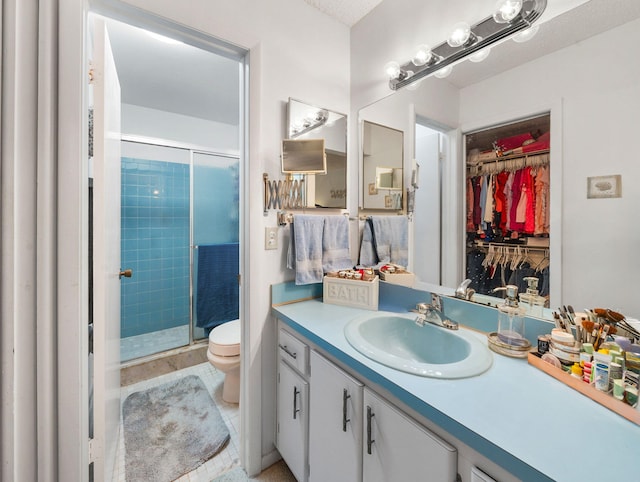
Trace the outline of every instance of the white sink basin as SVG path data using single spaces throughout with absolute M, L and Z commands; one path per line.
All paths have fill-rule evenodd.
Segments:
M 377 312 L 355 318 L 346 325 L 344 331 L 346 339 L 358 351 L 367 357 L 392 368 L 405 372 L 426 377 L 449 379 L 464 378 L 481 374 L 491 366 L 493 359 L 492 353 L 483 341 L 465 329 L 451 330 L 427 323 L 423 326 L 419 326 L 415 323 L 416 313 L 399 313 Z

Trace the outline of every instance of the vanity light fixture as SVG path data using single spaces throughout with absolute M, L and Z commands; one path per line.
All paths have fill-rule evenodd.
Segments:
M 458 63 L 468 58 L 477 63 L 488 56 L 490 47 L 510 37 L 517 41 L 524 41 L 532 37 L 539 27 L 533 23 L 540 18 L 547 5 L 547 0 L 499 0 L 492 15 L 472 25 L 461 22 L 455 25 L 448 39 L 431 49 L 425 45 L 420 45 L 411 59 L 403 64 L 394 61 L 385 64 L 385 70 L 389 78 L 389 87 L 394 91 L 434 74 L 440 78 L 448 76 L 454 64 Z
M 290 129 L 290 138 L 296 138 L 316 128 L 326 124 L 329 118 L 329 114 L 327 110 L 323 109 L 320 109 L 314 112 L 311 112 L 305 117 L 294 122 Z

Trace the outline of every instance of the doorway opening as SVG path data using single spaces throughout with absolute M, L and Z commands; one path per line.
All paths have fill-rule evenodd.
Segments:
M 206 338 L 213 326 L 242 318 L 240 279 L 242 272 L 242 236 L 241 227 L 244 191 L 246 104 L 246 51 L 206 37 L 199 33 L 133 12 L 131 19 L 89 16 L 88 48 L 91 84 L 87 92 L 90 124 L 88 168 L 89 180 L 90 271 L 90 331 L 93 335 L 89 357 L 89 387 L 90 475 L 97 480 L 109 480 L 120 470 L 118 453 L 123 451 L 120 403 L 120 370 L 122 362 L 149 367 L 143 363 L 197 348 L 202 357 L 194 357 L 183 367 L 204 361 L 208 370 L 216 372 L 206 361 Z M 206 273 L 199 252 L 219 253 L 214 273 Z M 115 118 L 120 124 L 116 130 L 106 121 Z M 106 144 L 118 146 L 107 153 Z

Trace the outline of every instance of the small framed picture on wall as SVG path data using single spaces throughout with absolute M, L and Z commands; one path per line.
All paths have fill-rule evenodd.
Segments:
M 596 176 L 587 178 L 588 184 L 587 199 L 597 198 L 617 198 L 621 197 L 621 175 L 611 175 L 607 176 Z

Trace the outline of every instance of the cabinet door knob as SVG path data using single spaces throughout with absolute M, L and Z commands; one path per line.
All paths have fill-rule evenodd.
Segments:
M 370 406 L 367 406 L 367 453 L 371 456 L 372 452 L 371 448 L 375 440 L 372 439 L 372 418 L 375 416 Z
M 351 399 L 351 397 L 348 393 L 347 389 L 343 389 L 343 407 L 342 428 L 343 432 L 347 432 L 347 423 L 351 421 L 347 417 L 347 402 L 350 397 Z

